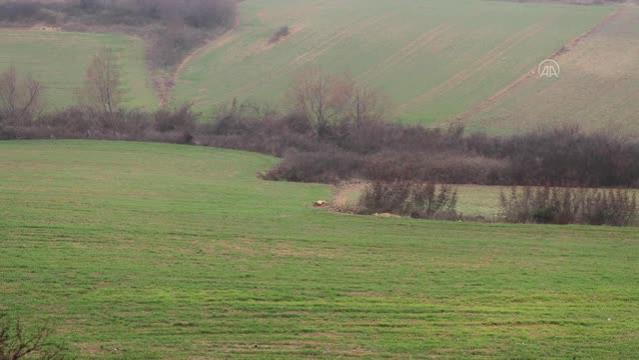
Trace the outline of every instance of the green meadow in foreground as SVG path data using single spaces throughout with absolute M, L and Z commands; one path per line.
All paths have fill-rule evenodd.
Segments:
M 81 358 L 116 359 L 164 359 L 348 357 L 533 358 L 633 358 L 639 351 L 639 232 L 633 228 L 515 225 L 440 222 L 351 216 L 311 208 L 312 201 L 331 197 L 329 186 L 260 181 L 255 174 L 274 165 L 277 159 L 249 153 L 179 145 L 86 141 L 0 142 L 0 308 L 20 316 L 28 324 L 50 321 L 57 329 L 56 339 L 66 342 Z
M 144 40 L 135 37 L 115 34 L 101 34 L 27 30 L 23 29 L 0 29 L 0 73 L 13 64 L 21 75 L 28 73 L 35 79 L 43 83 L 45 87 L 44 96 L 48 110 L 59 109 L 77 102 L 77 89 L 81 87 L 88 66 L 92 58 L 101 48 L 108 47 L 114 50 L 118 58 L 118 63 L 122 77 L 124 96 L 124 105 L 128 107 L 144 107 L 150 109 L 155 108 L 158 102 L 152 88 L 146 65 Z
M 236 99 L 279 103 L 295 74 L 306 67 L 319 65 L 328 73 L 349 73 L 358 81 L 381 89 L 391 97 L 394 113 L 404 121 L 431 124 L 450 119 L 488 98 L 527 72 L 571 40 L 588 31 L 614 10 L 608 6 L 579 6 L 559 4 L 471 0 L 350 0 L 253 0 L 240 2 L 240 19 L 236 28 L 212 42 L 192 56 L 178 74 L 174 97 L 175 102 L 192 101 L 198 110 L 207 110 Z M 274 44 L 268 42 L 281 26 L 289 26 L 290 35 Z

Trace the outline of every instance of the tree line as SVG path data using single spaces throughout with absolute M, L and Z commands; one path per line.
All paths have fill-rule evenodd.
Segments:
M 84 85 L 78 90 L 78 104 L 56 112 L 44 112 L 45 88 L 30 76 L 20 76 L 14 67 L 0 74 L 0 138 L 83 138 L 156 141 L 223 147 L 261 152 L 284 158 L 277 166 L 262 176 L 274 180 L 332 183 L 352 179 L 393 182 L 406 181 L 465 184 L 577 187 L 639 187 L 639 142 L 619 135 L 583 132 L 576 127 L 549 128 L 511 136 L 493 136 L 481 133 L 467 133 L 461 125 L 443 129 L 401 124 L 390 121 L 388 97 L 375 89 L 360 84 L 347 75 L 334 76 L 316 68 L 303 69 L 293 80 L 280 110 L 258 104 L 233 102 L 220 108 L 213 116 L 206 118 L 192 110 L 188 104 L 175 108 L 162 108 L 156 111 L 128 110 L 122 107 L 123 92 L 116 55 L 108 48 L 95 55 L 86 71 Z

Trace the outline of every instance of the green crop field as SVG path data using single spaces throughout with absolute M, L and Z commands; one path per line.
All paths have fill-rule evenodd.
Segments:
M 636 99 L 639 92 L 639 6 L 627 6 L 620 9 L 618 13 L 582 41 L 575 45 L 566 52 L 557 57 L 561 70 L 560 79 L 546 79 L 533 76 L 526 79 L 501 96 L 469 113 L 465 118 L 469 128 L 484 130 L 502 134 L 513 133 L 534 129 L 539 126 L 578 125 L 584 129 L 610 131 L 635 137 L 639 137 L 639 103 Z
M 440 222 L 349 216 L 311 208 L 312 201 L 331 197 L 329 186 L 260 181 L 255 174 L 274 165 L 277 159 L 249 153 L 179 145 L 78 141 L 0 142 L 0 308 L 20 316 L 28 324 L 48 321 L 57 328 L 56 339 L 65 341 L 82 358 L 117 359 L 164 359 L 348 357 L 523 358 L 633 358 L 639 351 L 639 231 L 605 227 L 509 225 Z
M 333 73 L 350 73 L 355 79 L 381 89 L 391 97 L 395 112 L 402 120 L 427 124 L 451 118 L 487 98 L 520 76 L 568 42 L 592 28 L 614 9 L 607 6 L 578 6 L 538 3 L 468 0 L 460 1 L 438 0 L 357 0 L 345 2 L 340 0 L 253 0 L 240 3 L 240 21 L 237 27 L 196 53 L 179 72 L 174 97 L 174 102 L 193 101 L 199 110 L 209 110 L 233 99 L 277 102 L 281 101 L 293 75 L 310 65 L 320 65 L 325 71 Z M 291 35 L 275 44 L 269 44 L 269 39 L 281 26 L 289 26 Z
M 74 104 L 77 99 L 77 90 L 82 84 L 86 69 L 92 57 L 102 47 L 111 47 L 118 56 L 125 97 L 125 106 L 130 107 L 138 107 L 155 108 L 158 103 L 151 84 L 146 67 L 144 42 L 140 39 L 123 35 L 79 33 L 50 31 L 39 31 L 19 29 L 0 29 L 0 72 L 12 65 L 22 74 L 30 73 L 33 78 L 42 82 L 46 86 L 45 99 L 48 109 L 55 109 Z

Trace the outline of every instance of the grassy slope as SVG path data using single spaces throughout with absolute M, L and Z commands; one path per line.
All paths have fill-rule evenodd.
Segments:
M 208 50 L 200 52 L 186 67 L 178 79 L 175 95 L 177 101 L 193 100 L 199 109 L 207 109 L 234 98 L 276 102 L 281 100 L 293 74 L 309 64 L 319 64 L 328 71 L 338 73 L 349 72 L 358 79 L 381 88 L 392 96 L 398 112 L 404 120 L 427 123 L 450 118 L 489 96 L 530 69 L 534 65 L 570 40 L 591 28 L 610 12 L 612 8 L 538 4 L 521 4 L 497 1 L 401 0 L 397 1 L 371 0 L 339 1 L 252 0 L 241 3 L 241 23 L 235 31 L 210 44 Z M 268 39 L 282 25 L 290 26 L 292 33 L 287 39 L 273 46 L 267 46 Z
M 557 58 L 563 71 L 559 80 L 550 80 L 531 77 L 501 98 L 495 103 L 468 117 L 467 122 L 471 128 L 486 129 L 494 132 L 507 133 L 533 129 L 542 124 L 577 124 L 587 130 L 611 130 L 615 132 L 639 136 L 639 124 L 638 120 L 639 106 L 637 99 L 639 92 L 639 14 L 639 7 L 625 7 L 614 19 L 566 53 Z
M 49 108 L 58 108 L 73 104 L 76 100 L 75 93 L 82 83 L 86 69 L 92 57 L 103 46 L 112 47 L 119 55 L 121 72 L 123 77 L 126 105 L 130 107 L 157 107 L 157 100 L 148 77 L 144 58 L 145 54 L 143 40 L 121 35 L 36 31 L 13 29 L 0 29 L 0 72 L 13 64 L 21 73 L 31 73 L 35 79 L 42 81 L 46 88 L 46 100 Z
M 59 325 L 60 334 L 85 356 L 136 359 L 197 359 L 221 357 L 298 358 L 304 356 L 428 355 L 454 358 L 496 355 L 506 358 L 592 358 L 631 358 L 639 352 L 639 288 L 636 281 L 639 270 L 639 235 L 635 229 L 465 224 L 347 216 L 310 208 L 311 201 L 331 196 L 326 186 L 257 181 L 254 173 L 272 166 L 276 159 L 247 153 L 174 145 L 75 141 L 0 142 L 0 307 L 17 311 L 30 322 L 47 317 Z

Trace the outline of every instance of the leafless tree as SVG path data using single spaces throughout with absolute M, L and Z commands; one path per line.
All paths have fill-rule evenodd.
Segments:
M 84 85 L 79 94 L 80 103 L 94 110 L 107 113 L 112 114 L 118 109 L 122 101 L 123 93 L 121 86 L 121 78 L 117 62 L 117 57 L 111 48 L 104 48 L 97 53 L 93 58 L 87 70 Z
M 0 118 L 6 119 L 10 122 L 18 125 L 32 119 L 41 113 L 43 106 L 42 94 L 44 89 L 41 83 L 28 76 L 21 79 L 18 75 L 15 67 L 11 66 L 8 70 L 0 74 Z
M 328 76 L 319 68 L 306 68 L 299 72 L 294 81 L 288 95 L 290 101 L 295 111 L 305 115 L 309 120 L 320 136 L 328 126 L 328 124 L 336 118 L 338 114 L 330 107 L 329 102 L 332 79 Z
M 295 111 L 306 116 L 316 129 L 317 133 L 320 137 L 330 125 L 338 122 L 351 121 L 358 125 L 366 121 L 380 120 L 384 117 L 385 99 L 378 91 L 368 87 L 360 85 L 349 75 L 335 76 L 324 73 L 319 67 L 304 68 L 295 78 L 288 95 L 288 100 Z
M 350 103 L 350 113 L 348 116 L 358 126 L 366 122 L 383 120 L 386 113 L 386 109 L 389 108 L 389 102 L 388 98 L 378 91 L 370 87 L 360 85 L 355 87 L 352 96 Z
M 6 315 L 0 313 L 0 360 L 15 360 L 26 359 L 49 360 L 65 360 L 64 350 L 59 346 L 50 343 L 49 338 L 51 334 L 51 330 L 46 327 L 41 328 L 33 332 L 26 332 L 18 319 L 14 322 L 9 321 Z

